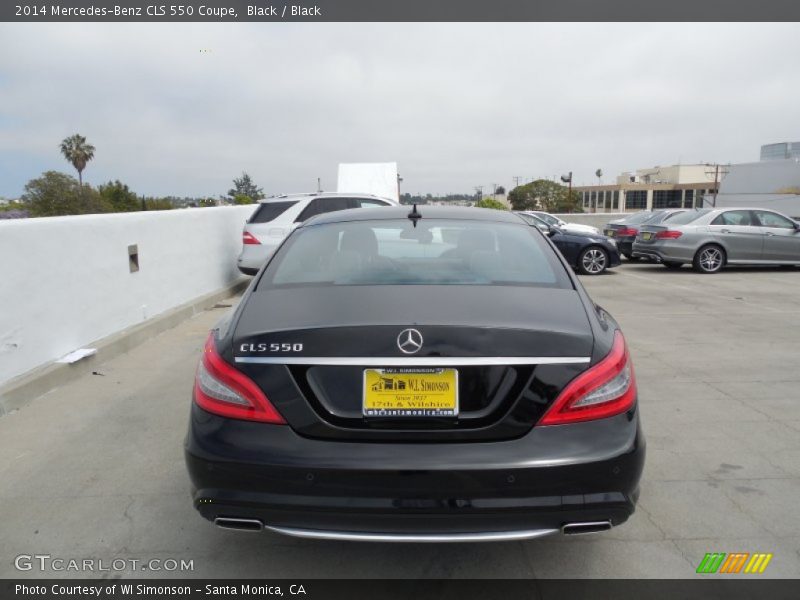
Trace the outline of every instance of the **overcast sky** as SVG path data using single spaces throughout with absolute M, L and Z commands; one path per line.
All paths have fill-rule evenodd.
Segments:
M 800 140 L 800 24 L 40 24 L 0 24 L 0 196 L 17 197 L 28 180 L 51 168 L 74 173 L 58 152 L 59 140 L 78 131 L 98 149 L 84 176 L 92 185 L 119 178 L 140 195 L 213 196 L 227 193 L 233 177 L 246 170 L 267 193 L 314 190 L 319 176 L 325 189 L 334 190 L 338 162 L 398 161 L 406 192 L 471 192 L 476 185 L 513 184 L 513 177 L 551 177 L 573 170 L 576 184 L 596 182 L 593 171 L 602 167 L 607 182 L 624 170 L 679 163 L 756 161 L 762 143 Z

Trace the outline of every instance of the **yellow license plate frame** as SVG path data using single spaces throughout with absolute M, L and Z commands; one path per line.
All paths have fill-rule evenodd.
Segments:
M 453 418 L 458 416 L 459 409 L 458 392 L 458 370 L 453 368 L 368 368 L 363 371 L 363 392 L 362 409 L 364 417 L 405 418 Z

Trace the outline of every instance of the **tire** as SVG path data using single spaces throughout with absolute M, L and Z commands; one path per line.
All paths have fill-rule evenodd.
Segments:
M 630 254 L 624 254 L 625 258 L 629 261 L 632 262 L 636 262 L 640 260 L 640 257 L 636 257 Z
M 585 275 L 599 275 L 605 271 L 609 263 L 609 257 L 605 250 L 597 246 L 590 246 L 582 251 L 579 256 L 577 265 L 579 272 Z
M 726 260 L 725 252 L 723 248 L 715 244 L 707 244 L 699 249 L 696 253 L 693 260 L 693 267 L 696 272 L 707 274 L 711 274 L 720 271 L 725 264 Z
M 678 269 L 682 267 L 683 263 L 678 262 L 666 261 L 662 263 L 666 268 L 671 269 Z

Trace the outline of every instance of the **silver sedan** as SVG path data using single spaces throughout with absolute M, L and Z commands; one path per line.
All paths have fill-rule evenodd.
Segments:
M 728 264 L 791 265 L 800 264 L 800 224 L 788 217 L 772 210 L 752 208 L 718 208 L 691 211 L 681 214 L 662 224 L 641 226 L 632 247 L 633 257 L 646 258 L 659 262 L 670 268 L 678 268 L 689 262 L 700 273 L 715 273 Z

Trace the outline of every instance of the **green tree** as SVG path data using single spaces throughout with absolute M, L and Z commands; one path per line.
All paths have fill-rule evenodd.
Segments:
M 241 195 L 249 197 L 252 201 L 248 203 L 253 203 L 265 197 L 262 188 L 256 186 L 247 173 L 243 172 L 241 177 L 233 179 L 234 187 L 228 191 L 228 196 L 235 200 L 236 197 Z
M 502 210 L 508 210 L 508 207 L 503 203 L 499 201 L 492 198 L 487 197 L 475 203 L 475 207 Z
M 31 180 L 25 185 L 25 192 L 21 199 L 25 209 L 33 216 L 52 216 L 112 212 L 112 206 L 95 190 L 89 186 L 81 186 L 75 178 L 60 172 L 49 171 L 44 173 L 41 177 Z
M 578 195 L 575 191 L 570 194 L 568 188 L 558 183 L 549 180 L 539 179 L 527 184 L 516 187 L 509 192 L 508 198 L 514 210 L 542 210 L 548 212 L 582 212 Z
M 160 210 L 171 210 L 175 208 L 174 203 L 168 198 L 147 198 L 145 201 L 145 206 L 147 211 Z
M 95 147 L 87 143 L 86 138 L 78 134 L 66 138 L 61 142 L 60 149 L 65 158 L 69 161 L 78 172 L 79 178 L 79 189 L 83 188 L 82 179 L 82 173 L 88 162 L 94 158 Z
M 253 204 L 254 200 L 249 196 L 242 194 L 237 194 L 233 199 L 233 203 L 237 205 L 246 205 Z
M 98 186 L 98 191 L 101 197 L 109 204 L 113 211 L 118 212 L 129 212 L 141 210 L 141 202 L 135 193 L 130 190 L 128 186 L 117 180 Z

